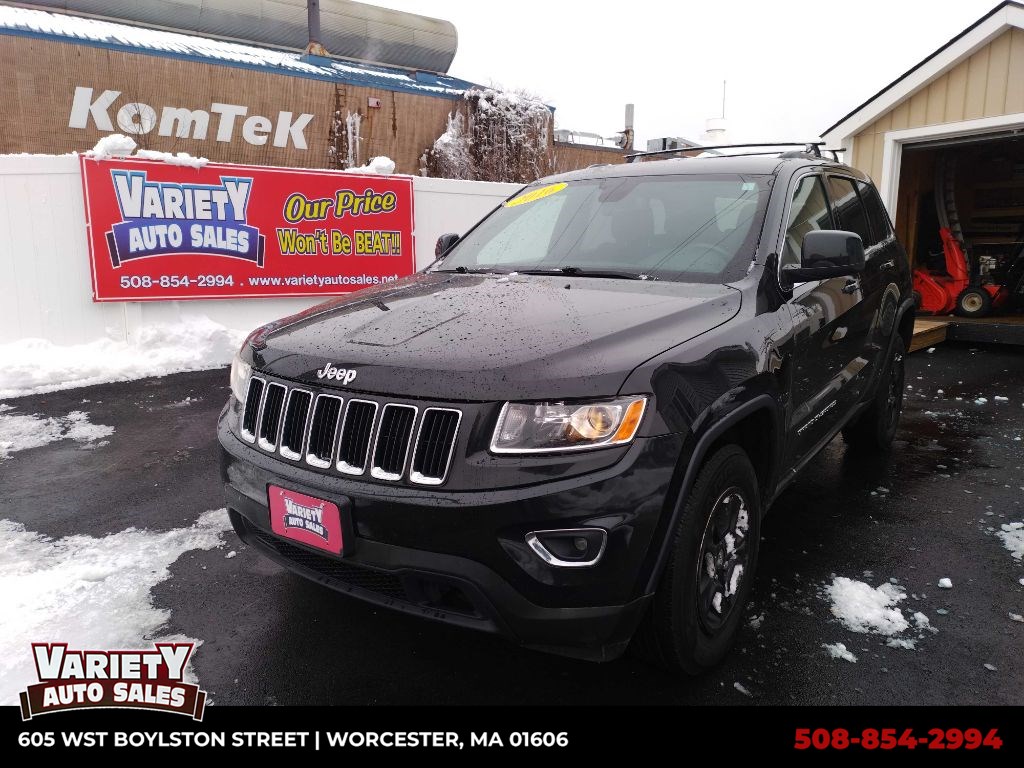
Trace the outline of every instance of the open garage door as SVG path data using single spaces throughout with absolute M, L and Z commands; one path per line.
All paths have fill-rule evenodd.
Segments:
M 1024 305 L 1024 137 L 1017 132 L 1007 132 L 905 144 L 900 165 L 896 227 L 916 270 L 915 290 L 922 294 L 922 309 L 927 312 L 978 317 L 1016 312 Z

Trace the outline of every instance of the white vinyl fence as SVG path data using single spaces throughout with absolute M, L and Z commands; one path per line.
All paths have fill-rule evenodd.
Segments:
M 248 330 L 321 301 L 326 297 L 101 303 L 93 303 L 79 158 L 75 156 L 0 155 L 0 343 L 38 337 L 59 345 L 77 344 L 103 337 L 130 341 L 135 328 L 155 322 L 176 322 L 185 317 L 203 315 L 231 329 Z M 418 269 L 432 262 L 436 238 L 447 232 L 463 232 L 515 190 L 518 185 L 414 177 L 415 238 Z

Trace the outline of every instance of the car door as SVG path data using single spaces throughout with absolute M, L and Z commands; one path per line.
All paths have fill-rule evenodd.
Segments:
M 788 414 L 789 457 L 791 467 L 800 464 L 841 421 L 854 405 L 850 388 L 867 362 L 862 356 L 865 329 L 857 313 L 863 297 L 855 278 L 839 277 L 794 285 L 789 301 L 794 323 L 794 346 L 790 400 Z M 817 229 L 838 229 L 823 177 L 819 173 L 811 173 L 794 180 L 779 259 L 780 267 L 790 263 L 799 263 L 802 243 L 807 232 Z
M 856 186 L 867 215 L 867 220 L 870 231 L 870 240 L 865 240 L 865 250 L 866 263 L 862 283 L 866 301 L 872 311 L 872 326 L 868 338 L 869 349 L 873 355 L 871 366 L 883 366 L 891 328 L 887 321 L 894 317 L 900 300 L 901 269 L 905 262 L 903 251 L 895 236 L 891 222 L 875 187 L 869 183 L 858 180 Z
M 860 356 L 867 362 L 859 375 L 850 381 L 848 393 L 852 407 L 866 394 L 867 387 L 881 358 L 883 346 L 879 320 L 883 291 L 888 282 L 889 262 L 894 266 L 895 262 L 888 244 L 895 243 L 875 234 L 865 197 L 866 187 L 852 178 L 839 174 L 829 174 L 827 186 L 831 197 L 838 228 L 859 234 L 865 247 L 865 268 L 861 274 L 850 281 L 850 285 L 858 285 L 861 300 L 849 317 L 849 334 L 861 340 Z

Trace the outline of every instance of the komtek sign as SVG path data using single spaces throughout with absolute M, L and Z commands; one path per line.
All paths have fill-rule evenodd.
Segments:
M 150 649 L 97 651 L 69 650 L 67 643 L 32 643 L 32 650 L 38 681 L 20 693 L 20 707 L 23 720 L 51 712 L 95 708 L 122 708 L 154 710 L 185 715 L 202 721 L 207 695 L 196 685 L 185 681 L 186 666 L 194 648 L 194 643 L 156 643 Z
M 412 178 L 207 163 L 200 168 L 139 159 L 100 160 L 81 158 L 94 301 L 128 301 L 333 295 L 394 281 L 415 271 Z
M 269 140 L 273 147 L 285 148 L 290 145 L 299 150 L 307 149 L 305 130 L 314 118 L 314 114 L 302 113 L 296 116 L 291 111 L 279 111 L 275 119 L 261 115 L 249 115 L 249 108 L 244 105 L 214 102 L 206 109 L 194 109 L 178 106 L 162 106 L 159 111 L 147 103 L 132 101 L 116 106 L 122 92 L 108 89 L 95 93 L 92 88 L 79 86 L 75 88 L 68 124 L 68 128 L 85 129 L 92 127 L 102 132 L 111 133 L 115 131 L 114 120 L 121 131 L 133 135 L 145 135 L 155 130 L 159 136 L 205 140 L 212 138 L 219 142 L 231 143 L 237 134 L 249 145 L 264 146 Z

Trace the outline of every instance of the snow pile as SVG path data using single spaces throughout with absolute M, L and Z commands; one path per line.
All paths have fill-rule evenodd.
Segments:
M 905 590 L 896 584 L 894 579 L 875 588 L 864 582 L 842 577 L 834 577 L 833 582 L 825 587 L 823 594 L 831 601 L 831 612 L 851 631 L 863 634 L 870 633 L 886 637 L 886 645 L 892 648 L 915 650 L 918 641 L 924 638 L 927 633 L 937 633 L 928 616 L 920 611 L 913 612 L 909 621 L 897 604 L 908 598 Z M 838 643 L 833 646 L 825 645 L 834 658 L 846 658 L 842 653 L 847 650 L 843 644 Z M 916 638 L 908 637 L 904 634 L 916 633 Z
M 69 439 L 95 448 L 95 441 L 100 441 L 114 433 L 114 427 L 89 423 L 87 412 L 73 411 L 64 417 L 52 418 L 33 415 L 8 415 L 11 406 L 0 406 L 0 461 L 19 451 L 40 447 L 52 442 Z
M 846 648 L 845 644 L 841 643 L 835 643 L 833 644 L 823 644 L 822 647 L 826 649 L 830 656 L 835 659 L 842 659 L 852 663 L 857 663 L 857 657 Z
M 897 606 L 898 601 L 906 599 L 906 593 L 899 587 L 889 583 L 885 583 L 874 589 L 869 584 L 844 577 L 836 577 L 826 591 L 832 602 L 831 611 L 848 629 L 858 633 L 874 633 L 890 636 L 906 630 L 909 624 Z
M 137 144 L 132 138 L 121 134 L 111 134 L 100 139 L 93 148 L 85 153 L 89 157 L 99 160 L 128 157 L 136 150 Z M 164 162 L 176 166 L 190 167 L 198 169 L 209 163 L 209 159 L 202 157 L 196 158 L 185 152 L 175 153 L 144 149 L 138 149 L 134 156 L 141 159 Z
M 65 642 L 78 649 L 131 649 L 151 647 L 152 642 L 201 642 L 181 636 L 159 636 L 169 617 L 169 612 L 153 606 L 150 588 L 170 577 L 169 567 L 186 551 L 212 549 L 223 545 L 221 534 L 231 527 L 224 509 L 204 513 L 193 526 L 165 531 L 128 529 L 99 539 L 79 534 L 57 540 L 26 530 L 22 524 L 0 519 L 0 613 L 4 618 L 4 630 L 0 635 L 0 705 L 17 705 L 18 691 L 36 680 L 31 650 L 31 642 Z M 194 674 L 188 669 L 189 682 L 196 682 Z
M 951 579 L 947 577 L 942 577 L 938 582 L 938 587 L 944 589 L 952 589 L 953 585 Z
M 388 157 L 384 156 L 371 158 L 367 165 L 359 167 L 345 169 L 345 172 L 352 173 L 363 173 L 375 175 L 391 175 L 395 173 L 396 163 Z
M 185 371 L 204 370 L 228 364 L 246 336 L 246 332 L 229 329 L 203 316 L 196 316 L 174 323 L 160 323 L 140 326 L 131 343 L 104 338 L 82 344 L 61 346 L 44 339 L 25 339 L 0 345 L 0 359 L 5 363 L 0 369 L 0 399 L 117 381 L 124 381 Z
M 172 165 L 200 169 L 210 162 L 206 157 L 194 157 L 185 152 L 172 153 L 152 150 L 141 149 L 136 152 L 135 156 L 146 160 L 159 161 Z
M 1024 522 L 1013 522 L 1001 525 L 1001 530 L 995 533 L 1002 540 L 1004 545 L 1014 559 L 1019 560 L 1024 559 Z M 1020 583 L 1024 584 L 1024 580 Z
M 433 177 L 470 179 L 486 181 L 528 183 L 548 174 L 552 165 L 548 149 L 548 131 L 552 113 L 541 99 L 528 93 L 507 91 L 491 88 L 476 88 L 466 91 L 462 102 L 450 116 L 446 130 L 422 157 L 422 174 Z
M 111 134 L 100 139 L 93 148 L 85 153 L 89 157 L 99 160 L 131 156 L 137 145 L 133 138 L 120 134 Z
M 473 162 L 469 150 L 470 138 L 466 132 L 465 119 L 461 112 L 449 113 L 446 130 L 435 141 L 431 149 L 424 153 L 421 159 L 422 166 L 421 175 L 455 179 L 473 179 Z

